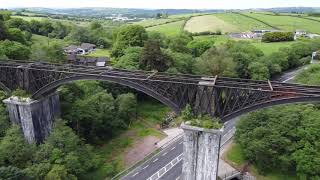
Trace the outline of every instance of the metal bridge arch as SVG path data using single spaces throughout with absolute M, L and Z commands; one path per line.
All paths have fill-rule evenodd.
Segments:
M 119 69 L 115 69 L 111 67 L 105 67 L 83 66 L 67 64 L 55 64 L 36 62 L 0 62 L 0 88 L 4 89 L 7 93 L 18 88 L 22 88 L 32 94 L 32 97 L 36 99 L 46 95 L 62 85 L 73 81 L 82 80 L 95 80 L 112 82 L 132 88 L 142 92 L 158 100 L 171 108 L 178 113 L 189 103 L 195 114 L 208 114 L 213 117 L 217 117 L 225 121 L 249 112 L 276 105 L 303 102 L 320 102 L 320 86 L 309 86 L 272 81 L 261 81 L 244 79 L 221 77 L 205 77 L 196 75 L 160 73 L 151 71 L 134 71 Z
M 260 103 L 255 105 L 244 108 L 234 112 L 222 118 L 223 121 L 227 121 L 245 114 L 267 108 L 279 105 L 293 104 L 306 103 L 315 103 L 320 102 L 320 97 L 298 97 L 296 98 L 286 98 L 274 100 L 267 102 Z
M 52 82 L 48 84 L 41 88 L 32 95 L 32 99 L 37 99 L 55 90 L 62 85 L 70 83 L 75 81 L 82 80 L 91 80 L 106 81 L 111 82 L 125 86 L 136 90 L 146 94 L 156 99 L 162 103 L 168 106 L 177 113 L 180 113 L 180 110 L 178 106 L 171 101 L 165 98 L 160 94 L 149 88 L 145 86 L 143 86 L 137 83 L 127 80 L 114 78 L 112 77 L 104 77 L 90 76 L 84 75 L 86 76 L 77 76 L 69 77 Z

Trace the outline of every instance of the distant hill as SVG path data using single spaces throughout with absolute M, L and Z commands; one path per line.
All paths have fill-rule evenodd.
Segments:
M 39 13 L 46 14 L 53 14 L 68 15 L 75 16 L 96 17 L 102 17 L 111 16 L 115 14 L 122 14 L 123 16 L 130 17 L 153 17 L 158 13 L 165 13 L 169 15 L 183 14 L 200 13 L 206 13 L 223 12 L 223 10 L 201 10 L 179 9 L 156 9 L 158 10 L 150 9 L 137 9 L 115 8 L 71 8 L 61 9 L 41 8 L 16 8 L 12 10 L 19 11 L 26 11 Z
M 68 8 L 64 9 L 46 8 L 16 8 L 12 10 L 19 11 L 27 11 L 45 14 L 52 14 L 69 15 L 74 16 L 97 17 L 102 17 L 111 16 L 115 14 L 121 14 L 128 17 L 154 17 L 158 13 L 166 13 L 169 15 L 183 14 L 198 13 L 213 13 L 229 11 L 231 10 L 219 10 L 212 9 L 208 10 L 194 9 L 139 9 L 117 8 Z M 283 8 L 276 8 L 262 9 L 264 8 L 258 9 L 232 10 L 230 11 L 246 11 L 250 10 L 257 11 L 267 11 L 283 13 L 301 13 L 320 12 L 320 7 L 316 8 L 312 7 L 285 7 Z

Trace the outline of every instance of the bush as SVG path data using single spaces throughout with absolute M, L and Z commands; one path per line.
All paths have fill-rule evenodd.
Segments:
M 294 33 L 290 32 L 268 32 L 270 33 L 265 33 L 262 38 L 262 42 L 275 42 L 290 41 L 294 41 Z

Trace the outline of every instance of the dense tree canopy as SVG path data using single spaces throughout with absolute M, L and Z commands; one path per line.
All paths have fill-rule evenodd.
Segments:
M 6 40 L 4 41 L 0 41 L 0 48 L 4 53 L 4 55 L 10 59 L 22 60 L 26 60 L 30 58 L 29 57 L 31 53 L 30 48 L 18 42 Z
M 144 46 L 144 42 L 148 39 L 148 35 L 144 27 L 143 27 L 139 25 L 131 25 L 127 26 L 124 26 L 119 29 L 115 34 L 114 44 L 113 47 L 112 52 L 112 56 L 117 57 L 119 57 L 123 55 L 124 53 L 123 51 L 127 48 L 131 46 L 137 46 L 142 47 Z
M 292 105 L 290 106 L 281 106 L 255 112 L 241 119 L 241 121 L 237 127 L 236 140 L 244 150 L 245 155 L 247 159 L 256 164 L 260 172 L 262 173 L 277 169 L 283 172 L 296 172 L 301 179 L 318 179 L 320 176 L 320 158 L 320 134 L 319 136 L 320 122 L 319 118 L 320 114 L 319 109 L 312 105 Z
M 139 64 L 142 51 L 142 47 L 130 47 L 124 50 L 124 55 L 119 58 L 116 62 L 114 66 L 118 68 L 133 70 L 138 70 L 139 68 Z
M 145 44 L 145 45 L 142 52 L 140 60 L 140 66 L 142 69 L 150 71 L 150 70 L 165 71 L 169 68 L 171 61 L 170 57 L 162 52 L 160 48 L 160 44 L 159 41 L 148 40 Z
M 201 74 L 205 74 L 213 76 L 217 75 L 233 77 L 237 76 L 236 71 L 235 73 L 236 64 L 233 60 L 231 56 L 230 57 L 227 51 L 224 47 L 220 47 L 216 48 L 217 47 L 212 47 L 201 56 L 197 61 L 195 65 L 196 69 L 196 73 Z
M 127 94 L 119 95 L 115 98 L 105 90 L 103 88 L 98 82 L 92 81 L 84 81 L 76 84 L 72 84 L 64 87 L 61 92 L 62 108 L 64 109 L 63 118 L 67 120 L 69 125 L 82 137 L 86 139 L 89 142 L 96 143 L 103 139 L 108 139 L 112 137 L 122 130 L 127 128 L 131 121 L 136 118 L 131 114 L 135 114 L 137 105 L 135 96 L 132 94 Z

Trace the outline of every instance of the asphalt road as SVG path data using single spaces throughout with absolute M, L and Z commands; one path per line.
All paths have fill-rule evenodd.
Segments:
M 175 142 L 168 146 L 159 153 L 122 178 L 124 180 L 154 180 L 158 179 L 165 180 L 176 180 L 181 175 L 182 169 L 182 161 L 179 157 L 182 157 L 183 150 L 182 137 Z M 235 126 L 240 118 L 235 118 L 225 123 L 225 127 L 221 143 L 222 145 L 228 141 L 230 137 L 230 134 L 234 135 Z M 283 75 L 274 79 L 275 81 L 286 82 L 291 82 L 294 78 L 299 72 L 308 66 L 304 66 L 284 73 Z M 221 148 L 223 149 L 223 145 Z

